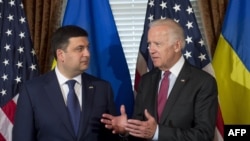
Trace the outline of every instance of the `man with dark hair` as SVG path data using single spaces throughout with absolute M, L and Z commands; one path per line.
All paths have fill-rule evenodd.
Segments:
M 39 77 L 33 79 L 23 84 L 17 104 L 17 109 L 15 117 L 15 123 L 13 129 L 13 141 L 105 141 L 113 141 L 117 140 L 119 136 L 112 134 L 110 130 L 106 129 L 100 121 L 102 114 L 107 112 L 111 114 L 115 114 L 115 105 L 113 101 L 113 93 L 110 83 L 83 72 L 88 68 L 90 56 L 89 48 L 88 33 L 80 27 L 70 25 L 59 28 L 53 35 L 51 43 L 54 55 L 54 58 L 58 61 L 55 69 Z

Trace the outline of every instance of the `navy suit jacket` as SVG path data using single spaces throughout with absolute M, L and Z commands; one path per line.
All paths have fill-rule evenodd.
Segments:
M 165 141 L 167 140 L 172 141 L 212 141 L 214 136 L 216 119 L 217 115 L 218 106 L 217 93 L 217 85 L 214 77 L 207 73 L 199 69 L 195 68 L 186 62 L 185 61 L 184 65 L 179 74 L 167 100 L 161 119 L 158 121 L 159 129 L 159 136 L 158 141 Z M 149 113 L 157 120 L 157 98 L 158 88 L 159 82 L 161 78 L 161 71 L 158 69 L 154 69 L 143 76 L 140 82 L 135 104 L 134 115 L 134 119 L 146 120 L 144 113 L 144 109 L 148 109 Z M 131 137 L 131 140 L 139 140 Z
M 82 74 L 82 109 L 80 122 L 78 135 L 75 136 L 68 112 L 62 94 L 55 72 L 54 70 L 48 73 L 25 83 L 22 88 L 18 99 L 17 108 L 13 130 L 13 141 L 99 141 L 118 140 L 117 135 L 113 135 L 110 130 L 105 129 L 104 125 L 100 121 L 102 113 L 109 113 L 115 115 L 115 106 L 113 100 L 113 94 L 112 89 L 109 83 L 85 73 Z

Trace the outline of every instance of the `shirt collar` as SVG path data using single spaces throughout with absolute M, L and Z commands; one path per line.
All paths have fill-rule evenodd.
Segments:
M 178 76 L 180 72 L 180 71 L 182 68 L 184 64 L 185 60 L 183 56 L 181 56 L 178 61 L 173 65 L 175 66 L 173 66 L 168 70 L 171 72 L 171 76 L 173 73 L 173 75 Z M 165 71 L 162 71 L 162 76 L 164 72 Z
M 61 74 L 59 70 L 56 65 L 55 70 L 55 72 L 60 85 L 62 85 L 66 83 L 66 81 L 70 80 L 69 79 L 65 77 L 62 73 Z M 81 85 L 81 81 L 82 83 L 81 78 L 82 80 L 81 75 L 77 75 L 76 77 L 72 78 L 73 79 L 77 81 L 77 83 Z

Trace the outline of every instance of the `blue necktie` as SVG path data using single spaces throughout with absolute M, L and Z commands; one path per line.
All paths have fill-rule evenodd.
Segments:
M 74 86 L 76 82 L 75 80 L 69 80 L 65 83 L 68 84 L 69 90 L 67 98 L 67 105 L 71 120 L 72 124 L 74 128 L 75 135 L 77 135 L 79 125 L 80 117 L 81 110 L 80 109 L 80 105 L 74 89 Z

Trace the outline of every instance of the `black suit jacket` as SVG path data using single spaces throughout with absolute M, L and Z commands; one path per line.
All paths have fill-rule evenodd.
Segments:
M 78 136 L 76 137 L 71 123 L 67 108 L 63 99 L 62 94 L 55 72 L 51 70 L 51 72 L 27 82 L 23 86 L 18 100 L 14 126 L 13 129 L 13 141 L 100 141 L 117 140 L 117 135 L 113 135 L 109 130 L 105 129 L 104 125 L 100 121 L 102 113 L 108 113 L 115 114 L 115 106 L 113 100 L 113 94 L 112 89 L 109 83 L 85 73 L 82 74 L 82 85 L 83 83 L 82 92 L 82 109 L 80 122 Z
M 159 141 L 212 141 L 214 136 L 216 119 L 218 107 L 217 93 L 217 85 L 214 77 L 207 73 L 199 69 L 195 68 L 186 62 L 185 61 L 184 65 L 179 74 L 167 100 L 161 119 L 158 121 L 159 129 Z M 143 76 L 140 82 L 135 104 L 134 115 L 134 119 L 146 120 L 144 114 L 144 109 L 148 109 L 149 113 L 157 120 L 157 99 L 158 87 L 161 76 L 161 71 L 158 69 L 154 69 L 148 73 Z

